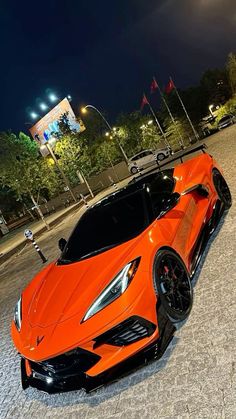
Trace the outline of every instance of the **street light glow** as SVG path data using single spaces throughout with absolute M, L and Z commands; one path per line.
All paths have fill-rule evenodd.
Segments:
M 40 109 L 44 111 L 48 109 L 47 103 L 46 105 L 44 102 L 41 102 L 39 105 Z
M 38 116 L 38 114 L 34 112 L 32 112 L 31 111 L 30 116 L 32 119 L 36 119 Z
M 57 96 L 53 93 L 50 93 L 48 96 L 49 100 L 52 102 L 54 102 L 58 100 Z
M 82 109 L 81 107 L 81 111 L 83 114 L 87 113 L 87 110 L 84 106 Z

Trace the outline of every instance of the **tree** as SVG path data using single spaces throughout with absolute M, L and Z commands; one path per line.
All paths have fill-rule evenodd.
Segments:
M 193 132 L 187 119 L 183 117 L 181 118 L 176 119 L 176 123 L 173 123 L 173 122 L 169 116 L 165 120 L 164 125 L 166 128 L 166 134 L 170 143 L 172 150 L 176 151 L 180 149 L 182 145 L 182 141 L 183 142 L 183 146 L 187 146 L 191 143 L 193 135 Z
M 235 54 L 231 52 L 228 56 L 228 57 L 226 65 L 227 73 L 231 90 L 231 93 L 234 95 L 236 92 L 236 54 Z
M 6 186 L 4 187 L 0 185 L 0 211 L 4 214 L 4 218 L 8 221 L 13 213 L 21 213 L 23 209 L 23 203 L 18 200 L 16 194 L 10 188 Z
M 77 171 L 80 170 L 87 176 L 92 172 L 92 166 L 90 158 L 88 152 L 88 146 L 80 142 L 80 138 L 73 134 L 69 134 L 60 138 L 60 140 L 56 143 L 55 152 L 59 159 L 59 163 L 66 175 L 72 185 L 78 185 L 78 178 Z
M 1 149 L 0 150 L 0 183 L 4 186 L 11 188 L 20 200 L 24 194 L 29 195 L 40 216 L 47 226 L 42 213 L 38 206 L 35 198 L 42 188 L 46 188 L 53 193 L 57 186 L 57 179 L 54 172 L 47 164 L 46 160 L 39 156 L 38 148 L 37 144 L 26 135 L 21 132 L 18 137 L 14 134 L 10 132 L 5 132 L 0 134 Z
M 153 120 L 153 117 L 149 114 L 143 114 L 139 111 L 136 111 L 129 114 L 122 114 L 118 117 L 117 122 L 117 126 L 121 128 L 118 131 L 119 138 L 121 143 L 129 157 L 146 148 L 160 148 L 163 144 L 163 139 L 162 139 L 158 128 Z
M 226 69 L 208 69 L 203 75 L 201 79 L 200 83 L 202 90 L 202 94 L 205 99 L 205 102 L 207 107 L 212 104 L 218 105 L 223 104 L 229 99 L 230 95 L 230 89 L 228 81 L 227 73 Z

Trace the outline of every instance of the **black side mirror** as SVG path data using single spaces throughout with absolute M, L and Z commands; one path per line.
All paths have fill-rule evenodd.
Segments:
M 180 194 L 176 192 L 173 192 L 168 198 L 164 200 L 163 201 L 161 205 L 161 211 L 158 216 L 157 218 L 159 219 L 160 218 L 173 208 L 176 206 L 179 201 L 180 197 Z
M 177 192 L 173 192 L 175 193 L 172 193 L 166 203 L 167 207 L 167 210 L 171 209 L 178 203 L 180 198 L 180 194 Z
M 63 251 L 67 243 L 66 239 L 64 238 L 60 238 L 58 242 L 59 249 L 62 251 Z

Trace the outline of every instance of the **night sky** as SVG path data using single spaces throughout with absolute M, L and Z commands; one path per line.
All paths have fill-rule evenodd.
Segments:
M 139 108 L 143 90 L 148 91 L 153 74 L 161 86 L 166 83 L 170 74 L 178 86 L 182 88 L 198 82 L 203 71 L 210 67 L 223 66 L 228 53 L 236 50 L 236 0 L 82 0 L 14 1 L 1 1 L 0 10 L 0 47 L 1 57 L 0 74 L 1 97 L 0 130 L 12 129 L 16 131 L 28 129 L 26 124 L 30 120 L 25 109 L 30 106 L 37 111 L 35 100 L 40 97 L 44 100 L 46 88 L 51 88 L 62 98 L 67 94 L 71 94 L 75 111 L 82 105 L 90 103 L 106 111 L 111 120 L 121 111 L 132 111 Z

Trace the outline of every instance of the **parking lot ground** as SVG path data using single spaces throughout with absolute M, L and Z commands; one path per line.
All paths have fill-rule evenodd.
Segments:
M 232 126 L 205 140 L 209 147 L 208 152 L 213 155 L 222 167 L 233 196 L 233 205 L 222 221 L 207 247 L 204 258 L 197 272 L 195 280 L 193 309 L 187 321 L 179 326 L 174 338 L 162 359 L 151 363 L 116 382 L 87 395 L 82 391 L 52 395 L 47 394 L 31 388 L 23 391 L 20 384 L 19 358 L 12 344 L 9 330 L 15 304 L 22 290 L 42 265 L 34 250 L 29 246 L 19 255 L 13 257 L 1 265 L 0 270 L 0 418 L 81 418 L 85 419 L 96 418 L 170 418 L 197 418 L 219 418 L 236 419 L 236 411 L 236 262 L 235 258 L 236 244 L 236 127 Z M 79 215 L 77 210 L 48 232 L 42 234 L 39 240 L 40 246 L 50 261 L 58 256 L 57 242 L 60 237 L 67 237 Z

